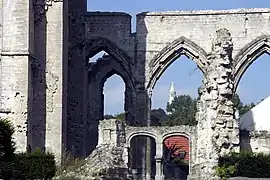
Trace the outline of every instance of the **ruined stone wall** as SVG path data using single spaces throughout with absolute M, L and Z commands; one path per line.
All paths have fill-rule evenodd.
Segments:
M 27 143 L 27 120 L 29 116 L 28 109 L 28 100 L 32 98 L 29 95 L 29 88 L 28 84 L 31 74 L 29 70 L 31 62 L 33 58 L 33 30 L 32 32 L 33 24 L 33 14 L 32 9 L 28 9 L 32 4 L 32 0 L 23 1 L 19 0 L 14 0 L 10 1 L 1 1 L 2 3 L 1 13 L 4 17 L 1 23 L 2 38 L 1 39 L 1 65 L 0 84 L 1 104 L 0 102 L 1 116 L 6 117 L 14 124 L 16 132 L 15 132 L 14 136 L 16 143 L 17 151 L 25 151 Z
M 102 37 L 105 39 L 107 39 L 112 42 L 119 48 L 125 52 L 128 56 L 133 57 L 135 48 L 134 45 L 135 39 L 133 35 L 131 33 L 131 17 L 130 15 L 126 13 L 112 12 L 87 12 L 86 19 L 86 39 L 88 40 L 95 39 L 95 37 Z M 87 55 L 91 53 L 92 52 L 86 52 Z M 133 63 L 135 59 L 132 59 Z
M 149 121 L 151 94 L 156 82 L 173 60 L 184 54 L 195 61 L 204 74 L 203 86 L 200 91 L 200 100 L 198 104 L 198 135 L 195 163 L 199 165 L 199 170 L 211 176 L 211 169 L 216 163 L 217 155 L 233 149 L 238 142 L 237 124 L 231 102 L 231 98 L 242 75 L 251 62 L 264 52 L 270 52 L 269 46 L 270 26 L 270 9 L 241 9 L 221 11 L 186 11 L 142 13 L 137 16 L 137 22 L 136 33 L 131 33 L 131 16 L 125 13 L 99 12 L 86 12 L 86 1 L 40 0 L 21 1 L 17 0 L 2 0 L 2 15 L 5 15 L 2 21 L 1 57 L 0 88 L 1 102 L 0 106 L 1 116 L 9 118 L 16 126 L 15 138 L 19 152 L 25 150 L 28 143 L 33 148 L 40 147 L 48 151 L 54 152 L 59 160 L 64 149 L 69 150 L 75 155 L 85 155 L 86 146 L 91 143 L 85 141 L 90 135 L 86 130 L 95 112 L 100 115 L 94 117 L 102 120 L 103 97 L 100 84 L 109 73 L 119 72 L 128 85 L 126 89 L 126 108 L 132 116 L 131 125 L 147 125 Z M 90 73 L 94 70 L 89 69 L 88 59 L 103 50 L 107 52 L 115 59 L 111 64 L 102 66 L 102 72 L 97 68 L 96 73 Z M 92 101 L 97 94 L 100 99 Z M 94 128 L 97 135 L 97 122 Z
M 266 154 L 270 153 L 270 133 L 267 131 L 253 131 L 249 133 L 248 131 L 241 131 L 240 134 L 240 150 L 243 151 L 248 151 L 256 153 L 266 153 Z
M 190 164 L 191 168 L 192 168 L 195 162 L 197 145 L 197 128 L 194 126 L 160 126 L 142 127 L 126 126 L 125 130 L 126 142 L 126 146 L 130 148 L 130 142 L 133 137 L 140 136 L 140 135 L 145 136 L 149 136 L 154 138 L 157 144 L 159 144 L 163 145 L 163 142 L 167 136 L 168 137 L 175 135 L 182 135 L 188 137 L 190 142 L 190 151 L 191 149 L 190 156 Z M 156 149 L 157 153 L 156 152 L 157 156 L 162 155 L 163 147 L 164 146 L 158 146 L 162 148 L 160 149 Z

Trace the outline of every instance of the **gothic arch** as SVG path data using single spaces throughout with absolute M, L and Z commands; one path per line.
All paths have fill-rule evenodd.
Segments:
M 266 53 L 270 54 L 270 36 L 268 35 L 264 35 L 257 38 L 249 43 L 243 48 L 240 51 L 235 57 L 235 62 L 233 74 L 234 74 L 234 92 L 236 92 L 238 85 L 241 79 L 241 78 L 250 65 L 259 57 L 263 54 Z
M 105 81 L 110 77 L 115 74 L 120 76 L 122 78 L 126 85 L 133 89 L 135 88 L 130 71 L 123 66 L 123 64 L 118 63 L 114 56 L 108 56 L 103 59 L 99 60 L 90 67 L 92 68 L 89 68 L 89 72 L 88 74 L 89 78 L 88 79 L 90 84 L 93 81 L 99 82 L 104 85 Z
M 194 61 L 204 74 L 205 72 L 205 67 L 207 64 L 207 55 L 206 51 L 195 43 L 188 39 L 183 36 L 175 40 L 164 48 L 151 60 L 149 65 L 151 70 L 150 73 L 150 79 L 147 88 L 151 91 L 154 87 L 156 83 L 159 78 L 163 73 L 176 59 L 182 55 L 186 55 L 187 57 L 192 59 Z
M 128 74 L 122 73 L 118 70 L 113 68 L 112 69 L 106 72 L 104 73 L 106 74 L 101 75 L 101 78 L 99 82 L 100 82 L 100 90 L 103 91 L 103 89 L 104 85 L 108 78 L 112 77 L 113 75 L 117 75 L 121 77 L 125 84 L 126 90 L 127 88 L 134 89 L 134 84 L 133 84 L 131 79 L 129 78 Z
M 100 60 L 99 60 L 95 63 L 93 63 L 93 66 L 89 72 L 88 77 L 89 96 L 87 96 L 91 99 L 99 99 L 100 105 L 98 108 L 100 109 L 99 112 L 100 112 L 99 116 L 102 120 L 103 119 L 104 113 L 104 93 L 103 95 L 104 90 L 104 86 L 107 79 L 114 75 L 116 75 L 120 76 L 124 83 L 124 92 L 125 96 L 124 105 L 124 109 L 126 113 L 126 117 L 128 122 L 131 123 L 134 121 L 134 99 L 136 95 L 136 92 L 133 80 L 128 71 L 126 71 L 124 67 L 119 63 L 111 56 L 108 57 L 108 59 Z M 96 91 L 96 95 L 92 93 Z
M 130 70 L 131 72 L 131 68 L 133 65 L 132 58 L 129 56 L 120 48 L 113 42 L 107 38 L 98 36 L 94 36 L 96 37 L 93 37 L 86 42 L 84 47 L 84 51 L 86 55 L 86 64 L 88 64 L 88 59 L 92 57 L 97 53 L 102 50 L 106 51 L 108 53 L 115 58 L 115 60 L 124 66 L 126 70 Z

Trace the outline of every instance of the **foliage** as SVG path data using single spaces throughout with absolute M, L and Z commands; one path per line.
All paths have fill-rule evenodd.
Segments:
M 227 178 L 235 176 L 236 170 L 235 166 L 231 165 L 226 166 L 224 165 L 220 167 L 217 167 L 216 170 L 216 175 L 218 175 L 222 180 L 226 180 Z
M 63 177 L 68 178 L 62 174 L 64 174 L 64 172 L 73 171 L 71 172 L 76 172 L 78 169 L 80 167 L 84 165 L 85 165 L 86 162 L 85 159 L 79 158 L 74 157 L 71 152 L 66 152 L 63 156 L 63 162 L 62 166 L 58 168 L 56 173 L 58 177 L 65 178 Z
M 32 153 L 24 153 L 16 154 L 14 153 L 15 149 L 15 144 L 12 140 L 12 136 L 15 131 L 13 126 L 8 120 L 4 119 L 0 119 L 0 179 L 23 179 L 21 180 L 28 179 L 46 179 L 54 177 L 56 169 L 54 155 L 37 150 Z
M 237 94 L 236 93 L 232 99 L 234 106 L 239 112 L 239 115 L 240 117 L 252 109 L 255 105 L 254 103 L 247 104 L 243 104 L 243 103 L 240 99 L 239 95 Z
M 197 125 L 196 117 L 197 106 L 196 108 L 197 103 L 197 99 L 195 99 L 188 95 L 180 95 L 176 97 L 171 104 L 167 104 L 167 108 L 166 109 L 169 114 L 167 119 L 160 124 L 169 126 L 184 125 L 190 125 L 192 126 Z
M 0 160 L 3 161 L 7 159 L 12 158 L 13 155 L 15 150 L 15 144 L 12 139 L 12 134 L 13 136 L 14 130 L 13 125 L 6 119 L 0 119 Z
M 118 120 L 125 121 L 126 113 L 125 112 L 123 113 L 116 114 L 114 118 Z
M 113 119 L 115 117 L 112 115 L 104 115 L 104 119 Z
M 167 116 L 166 112 L 163 109 L 159 108 L 160 109 L 155 109 L 151 110 L 150 116 L 151 120 L 151 125 L 156 126 L 160 126 L 162 121 L 166 120 Z
M 231 153 L 228 155 L 223 156 L 219 158 L 219 161 L 218 166 L 216 169 L 216 174 L 222 178 L 225 179 L 229 177 L 233 177 L 237 176 L 255 178 L 269 178 L 270 176 L 270 154 L 257 153 L 257 154 L 250 152 L 242 152 L 240 153 Z
M 108 114 L 104 116 L 104 119 L 117 119 L 122 121 L 126 121 L 125 120 L 126 113 L 124 112 L 122 113 L 121 113 L 114 115 L 108 115 Z
M 16 178 L 23 179 L 48 179 L 54 177 L 56 170 L 56 166 L 55 162 L 54 155 L 50 153 L 45 153 L 38 149 L 37 150 L 31 153 L 24 153 L 16 154 L 15 159 L 15 164 Z

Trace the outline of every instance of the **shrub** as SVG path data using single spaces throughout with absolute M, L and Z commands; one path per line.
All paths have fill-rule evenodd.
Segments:
M 6 119 L 0 119 L 0 157 L 1 161 L 9 160 L 9 159 L 13 157 L 15 149 L 15 144 L 12 140 L 12 136 L 14 132 L 14 129 L 12 124 Z
M 15 158 L 15 164 L 14 171 L 16 178 L 23 179 L 48 179 L 54 177 L 56 172 L 56 166 L 55 162 L 54 155 L 49 153 L 45 153 L 38 149 L 32 153 L 21 153 L 16 155 Z
M 12 136 L 14 132 L 14 128 L 8 120 L 4 119 L 0 119 L 0 179 L 8 180 L 13 178 L 22 180 L 27 179 L 48 179 L 54 177 L 56 170 L 55 160 L 53 155 L 49 153 L 45 153 L 40 150 L 37 150 L 32 153 L 26 153 L 14 154 L 15 148 L 15 144 L 12 140 Z
M 11 123 L 6 119 L 0 119 L 0 178 L 7 179 L 12 176 L 12 168 L 14 164 L 13 161 L 14 158 L 15 144 L 12 140 L 12 136 L 14 132 L 14 129 Z
M 257 153 L 257 154 L 250 152 L 242 152 L 240 153 L 231 153 L 228 155 L 223 156 L 219 158 L 219 161 L 218 166 L 216 169 L 216 174 L 222 178 L 234 177 L 239 176 L 243 177 L 256 178 L 260 177 L 261 178 L 269 178 L 270 176 L 270 156 L 269 154 Z

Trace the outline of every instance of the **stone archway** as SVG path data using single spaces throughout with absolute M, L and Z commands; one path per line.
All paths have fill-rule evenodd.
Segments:
M 184 55 L 193 60 L 204 74 L 206 70 L 205 71 L 205 67 L 207 64 L 207 54 L 205 50 L 190 40 L 182 36 L 168 45 L 159 52 L 150 62 L 149 67 L 150 65 L 149 81 L 147 84 L 147 88 L 151 93 L 157 81 L 166 69 L 178 58 L 182 55 Z
M 89 68 L 88 81 L 88 112 L 85 130 L 86 128 L 85 137 L 83 138 L 88 139 L 90 138 L 95 142 L 91 144 L 86 142 L 84 147 L 85 153 L 89 153 L 96 147 L 98 138 L 98 127 L 99 121 L 104 119 L 104 99 L 103 88 L 106 80 L 115 74 L 121 77 L 125 84 L 125 96 L 124 109 L 126 117 L 127 122 L 131 123 L 135 120 L 134 109 L 134 99 L 136 94 L 133 82 L 125 68 L 113 57 L 109 55 L 100 60 L 99 59 L 96 63 L 92 63 Z
M 103 50 L 107 52 L 109 55 L 113 56 L 118 63 L 122 64 L 124 68 L 130 75 L 131 77 L 132 72 L 131 70 L 134 65 L 131 58 L 120 48 L 112 41 L 107 38 L 98 36 L 95 36 L 85 42 L 84 51 L 87 55 L 84 57 L 86 58 L 85 61 L 87 67 L 88 65 L 88 59 L 92 57 L 99 52 Z
M 257 37 L 257 38 L 249 43 L 244 47 L 240 50 L 240 52 L 236 55 L 235 59 L 235 63 L 233 72 L 234 76 L 234 92 L 236 92 L 236 90 L 241 79 L 241 78 L 244 74 L 250 65 L 259 57 L 263 54 L 266 53 L 270 54 L 270 37 L 269 35 L 265 35 L 263 36 Z

